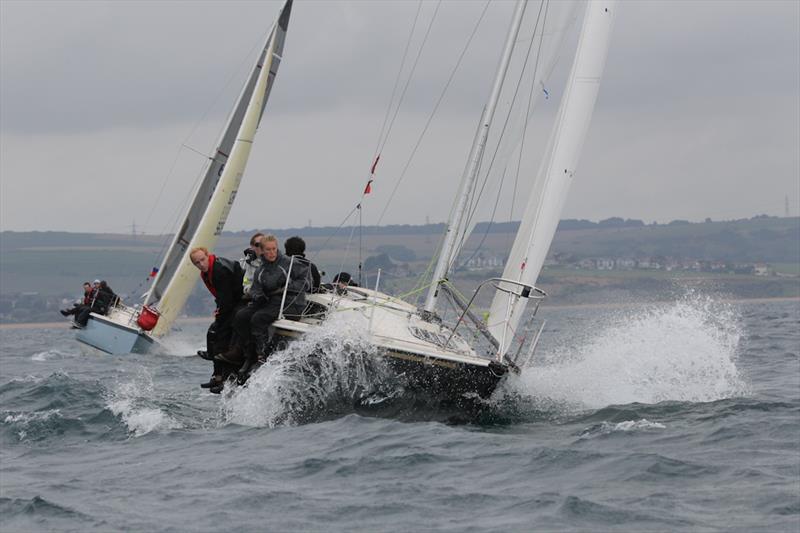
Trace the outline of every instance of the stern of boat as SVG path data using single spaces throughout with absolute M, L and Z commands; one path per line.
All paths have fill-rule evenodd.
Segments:
M 108 315 L 91 314 L 85 327 L 77 331 L 76 337 L 78 341 L 109 354 L 147 353 L 156 343 L 155 339 L 136 326 L 136 310 L 126 306 L 119 306 L 111 309 Z

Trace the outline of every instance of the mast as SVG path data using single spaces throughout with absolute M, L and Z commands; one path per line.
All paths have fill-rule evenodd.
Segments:
M 433 276 L 433 282 L 428 292 L 424 308 L 427 312 L 433 312 L 437 302 L 440 284 L 446 277 L 454 259 L 458 236 L 465 230 L 468 200 L 474 189 L 482 157 L 486 144 L 491 124 L 511 58 L 526 6 L 528 0 L 517 0 L 514 13 L 503 52 L 488 102 L 483 111 L 462 179 L 456 201 L 446 228 L 445 238 Z
M 198 188 L 182 225 L 165 256 L 153 285 L 145 300 L 145 304 L 157 304 L 161 317 L 153 332 L 156 336 L 165 334 L 180 311 L 198 278 L 197 272 L 188 259 L 188 252 L 195 246 L 213 247 L 222 231 L 235 198 L 250 152 L 255 134 L 259 124 L 280 63 L 293 0 L 287 0 L 243 89 L 220 140 L 219 145 L 203 180 Z
M 528 285 L 535 285 L 556 230 L 559 218 L 575 173 L 580 153 L 589 125 L 604 68 L 615 15 L 616 0 L 590 0 L 587 6 L 577 50 L 568 81 L 534 189 L 531 194 L 504 272 L 502 277 Z M 492 303 L 487 326 L 493 336 L 502 342 L 497 353 L 502 356 L 508 350 L 527 303 L 527 297 L 497 290 Z M 513 290 L 510 284 L 506 289 Z

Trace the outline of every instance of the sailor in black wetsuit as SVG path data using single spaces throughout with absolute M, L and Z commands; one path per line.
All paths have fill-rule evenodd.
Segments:
M 230 343 L 233 332 L 232 322 L 242 297 L 242 284 L 243 272 L 238 262 L 210 254 L 206 248 L 200 247 L 193 249 L 190 254 L 191 261 L 200 271 L 200 277 L 215 299 L 216 307 L 214 315 L 215 319 L 209 328 L 207 334 L 207 358 L 212 358 L 214 354 L 226 349 Z M 225 379 L 236 370 L 236 366 L 227 363 L 214 360 L 214 370 L 210 381 L 201 385 L 215 393 L 221 392 Z
M 299 236 L 295 236 L 287 239 L 284 245 L 285 252 L 287 256 L 294 257 L 295 261 L 307 265 L 311 278 L 311 287 L 310 292 L 314 293 L 319 292 L 321 281 L 321 275 L 316 265 L 306 258 L 305 254 L 306 244 L 304 240 Z
M 64 316 L 76 315 L 80 314 L 83 310 L 91 307 L 92 301 L 93 288 L 91 283 L 87 281 L 83 284 L 84 294 L 81 301 L 74 304 L 72 308 L 68 309 L 60 310 L 60 313 Z

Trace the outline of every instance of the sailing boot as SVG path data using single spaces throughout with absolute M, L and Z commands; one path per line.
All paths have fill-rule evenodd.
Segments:
M 246 381 L 253 370 L 253 366 L 256 360 L 256 352 L 255 345 L 251 342 L 245 345 L 244 362 L 237 372 L 238 376 L 238 383 L 242 386 Z
M 258 338 L 257 341 L 257 358 L 251 372 L 253 372 L 265 364 L 268 357 L 275 350 L 274 341 L 274 336 L 275 328 L 271 324 L 267 330 L 267 334 Z
M 229 347 L 227 351 L 221 353 L 214 356 L 214 360 L 232 365 L 237 367 L 242 364 L 243 360 L 243 352 L 241 347 L 237 344 L 234 344 Z
M 205 360 L 213 361 L 214 357 L 207 352 L 209 351 L 203 350 L 197 350 L 197 355 L 201 358 Z

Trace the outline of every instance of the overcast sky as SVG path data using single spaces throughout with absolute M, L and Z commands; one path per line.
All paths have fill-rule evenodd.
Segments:
M 0 1 L 0 227 L 4 230 L 47 230 L 129 232 L 132 223 L 151 234 L 170 230 L 203 166 L 202 153 L 211 153 L 255 50 L 261 44 L 282 2 L 132 2 Z M 787 195 L 791 215 L 797 216 L 800 188 L 800 2 L 622 1 L 619 7 L 603 83 L 574 184 L 562 218 L 600 219 L 617 216 L 655 221 L 741 218 L 763 213 L 782 216 Z M 360 198 L 418 2 L 298 2 L 293 10 L 282 63 L 227 230 L 338 225 Z M 492 78 L 513 4 L 494 2 L 384 217 L 382 224 L 438 222 L 446 218 Z M 376 223 L 456 59 L 485 4 L 477 1 L 443 1 L 380 163 L 373 193 L 364 204 L 364 224 Z M 542 125 L 553 115 L 562 90 L 554 86 L 542 106 Z M 536 176 L 536 154 L 524 163 L 520 190 Z M 431 19 L 437 4 L 431 1 L 422 5 L 417 36 Z M 526 144 L 545 142 L 549 123 L 527 136 Z M 563 80 L 572 58 L 565 58 L 553 78 Z M 519 218 L 519 213 L 505 211 L 497 219 Z

